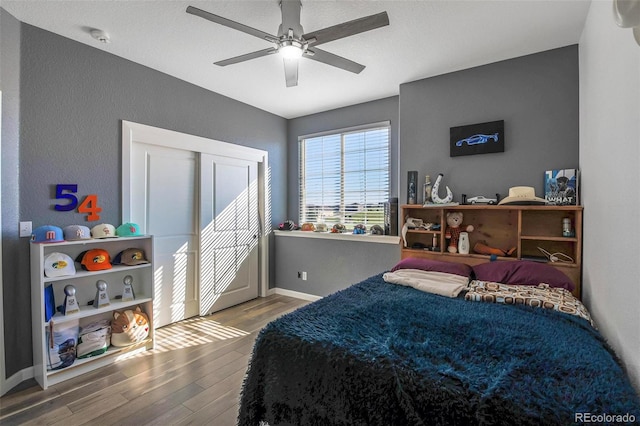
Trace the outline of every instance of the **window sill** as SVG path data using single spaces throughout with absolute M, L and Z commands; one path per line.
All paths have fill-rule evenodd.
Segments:
M 298 238 L 310 238 L 334 240 L 341 240 L 348 241 L 372 243 L 393 244 L 398 245 L 400 242 L 400 236 L 394 236 L 385 235 L 363 234 L 338 233 L 324 232 L 302 231 L 285 231 L 275 230 L 274 232 L 276 236 L 284 236 Z

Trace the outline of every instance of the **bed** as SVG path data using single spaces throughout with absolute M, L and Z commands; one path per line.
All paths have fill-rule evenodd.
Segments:
M 531 273 L 478 270 L 478 274 L 502 281 L 477 280 L 472 268 L 432 261 L 406 259 L 386 274 L 376 275 L 299 309 L 268 324 L 257 337 L 241 395 L 238 425 L 464 425 L 473 424 L 564 425 L 584 421 L 587 416 L 626 416 L 627 420 L 640 420 L 640 400 L 615 355 L 592 323 L 587 311 L 560 283 L 548 284 L 550 277 L 530 278 L 539 285 L 513 285 L 513 276 Z M 440 278 L 462 279 L 462 288 L 456 292 L 457 283 L 443 285 L 445 296 L 416 288 L 415 282 L 393 283 L 390 274 L 423 271 L 428 276 L 426 285 L 438 287 Z M 605 420 L 619 420 L 623 417 L 600 417 Z M 539 301 L 546 292 L 552 296 Z

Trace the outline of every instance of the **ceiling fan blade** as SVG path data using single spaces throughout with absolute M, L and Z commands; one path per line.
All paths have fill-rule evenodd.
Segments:
M 224 60 L 213 63 L 216 65 L 225 66 L 253 59 L 269 55 L 277 52 L 277 49 L 273 47 L 242 55 Z
M 305 34 L 302 37 L 309 42 L 309 46 L 315 46 L 346 37 L 389 25 L 389 19 L 386 11 L 377 14 L 357 19 Z
M 298 59 L 293 59 L 285 58 L 283 59 L 284 63 L 285 75 L 286 83 L 286 87 L 290 87 L 297 86 L 298 78 Z
M 278 36 L 286 35 L 290 28 L 293 32 L 293 36 L 298 38 L 303 34 L 303 29 L 300 23 L 301 4 L 300 0 L 282 0 L 281 4 L 282 22 L 278 31 Z
M 277 42 L 278 38 L 272 35 L 262 31 L 231 20 L 188 5 L 186 12 L 200 17 L 210 21 L 245 33 L 271 42 Z
M 345 58 L 320 49 L 314 47 L 313 54 L 307 53 L 302 54 L 304 57 L 310 59 L 330 65 L 339 68 L 358 74 L 363 70 L 364 70 L 365 66 Z

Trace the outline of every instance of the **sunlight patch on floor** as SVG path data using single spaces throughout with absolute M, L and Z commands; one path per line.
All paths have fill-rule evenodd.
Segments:
M 162 352 L 210 343 L 213 342 L 242 337 L 251 333 L 233 327 L 225 326 L 215 321 L 201 317 L 197 317 L 166 326 L 155 330 L 155 340 L 154 351 Z

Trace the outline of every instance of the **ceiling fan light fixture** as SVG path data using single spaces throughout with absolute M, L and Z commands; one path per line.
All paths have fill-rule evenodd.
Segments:
M 301 57 L 304 49 L 302 43 L 295 40 L 285 40 L 279 43 L 278 51 L 279 51 L 283 58 L 288 59 L 295 59 Z

